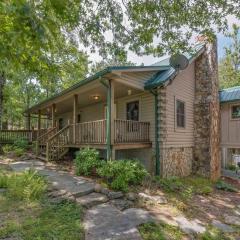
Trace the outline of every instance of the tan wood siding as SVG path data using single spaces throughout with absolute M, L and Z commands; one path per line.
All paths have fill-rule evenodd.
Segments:
M 117 118 L 120 119 L 126 119 L 127 117 L 127 112 L 126 107 L 128 102 L 139 100 L 139 109 L 140 107 L 139 116 L 139 121 L 143 121 L 150 122 L 150 131 L 149 129 L 150 141 L 152 142 L 152 146 L 154 147 L 155 139 L 154 135 L 155 125 L 155 121 L 154 116 L 155 118 L 154 105 L 154 97 L 151 93 L 147 92 L 144 92 L 144 93 L 137 95 L 128 96 L 123 98 L 117 99 Z
M 138 89 L 144 89 L 144 84 L 147 80 L 151 79 L 151 78 L 155 73 L 156 75 L 156 71 L 150 71 L 146 72 L 123 72 L 115 79 L 117 80 L 128 86 L 130 86 L 134 87 Z
M 230 103 L 222 104 L 221 109 L 221 144 L 230 147 L 240 147 L 240 119 L 234 119 L 234 121 L 231 117 L 231 106 L 238 103 L 239 105 L 240 103 L 240 101 L 235 103 Z
M 167 147 L 192 147 L 194 144 L 194 138 L 193 134 L 194 128 L 193 124 L 194 120 L 193 119 L 193 115 L 194 111 L 193 110 L 195 94 L 195 81 L 194 62 L 188 66 L 187 69 L 180 73 L 166 89 L 166 141 L 164 145 Z M 176 101 L 177 100 L 183 101 L 185 104 L 185 128 L 178 128 L 176 125 L 175 107 Z

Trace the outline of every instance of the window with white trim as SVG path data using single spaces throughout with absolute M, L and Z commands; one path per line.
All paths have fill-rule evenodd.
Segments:
M 186 115 L 185 110 L 185 102 L 178 100 L 176 100 L 176 126 L 179 128 L 185 128 L 185 124 L 186 118 L 185 113 Z
M 240 104 L 238 105 L 232 105 L 231 108 L 231 115 L 232 119 L 240 119 Z

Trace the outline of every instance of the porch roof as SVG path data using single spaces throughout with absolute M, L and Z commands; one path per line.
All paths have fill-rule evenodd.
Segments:
M 224 89 L 220 91 L 219 92 L 220 102 L 223 103 L 238 101 L 240 100 L 240 86 L 237 86 L 235 87 Z
M 32 106 L 24 111 L 24 113 L 26 113 L 34 111 L 34 110 L 39 108 L 43 105 L 47 104 L 55 100 L 59 97 L 63 96 L 87 84 L 103 77 L 107 77 L 107 74 L 121 72 L 130 72 L 137 71 L 135 72 L 142 71 L 163 71 L 169 68 L 168 66 L 163 66 L 165 65 L 159 66 L 154 66 L 150 65 L 152 66 L 110 66 L 100 71 L 95 74 L 88 77 L 82 80 L 70 87 L 56 94 L 49 98 L 48 98 L 41 102 Z

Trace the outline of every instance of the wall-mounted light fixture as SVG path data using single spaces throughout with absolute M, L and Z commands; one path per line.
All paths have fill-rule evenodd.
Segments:
M 127 91 L 129 96 L 132 94 L 132 90 L 131 89 L 127 89 L 129 90 Z
M 100 99 L 100 96 L 98 95 L 93 95 L 92 98 L 97 101 L 98 100 Z

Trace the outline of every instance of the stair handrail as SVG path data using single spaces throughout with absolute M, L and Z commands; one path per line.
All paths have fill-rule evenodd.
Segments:
M 51 133 L 52 132 L 58 128 L 56 127 L 52 127 L 54 128 L 51 128 L 46 132 L 38 137 L 37 140 L 39 141 L 40 140 Z
M 47 144 L 46 153 L 47 161 L 51 160 L 55 160 L 55 157 L 56 159 L 57 160 L 60 156 L 60 154 L 64 152 L 65 148 L 66 142 L 60 145 L 59 136 L 73 125 L 69 124 L 67 125 L 55 134 L 52 136 L 47 140 Z M 56 151 L 56 157 L 54 155 L 54 151 Z M 54 143 L 55 140 L 55 145 Z

